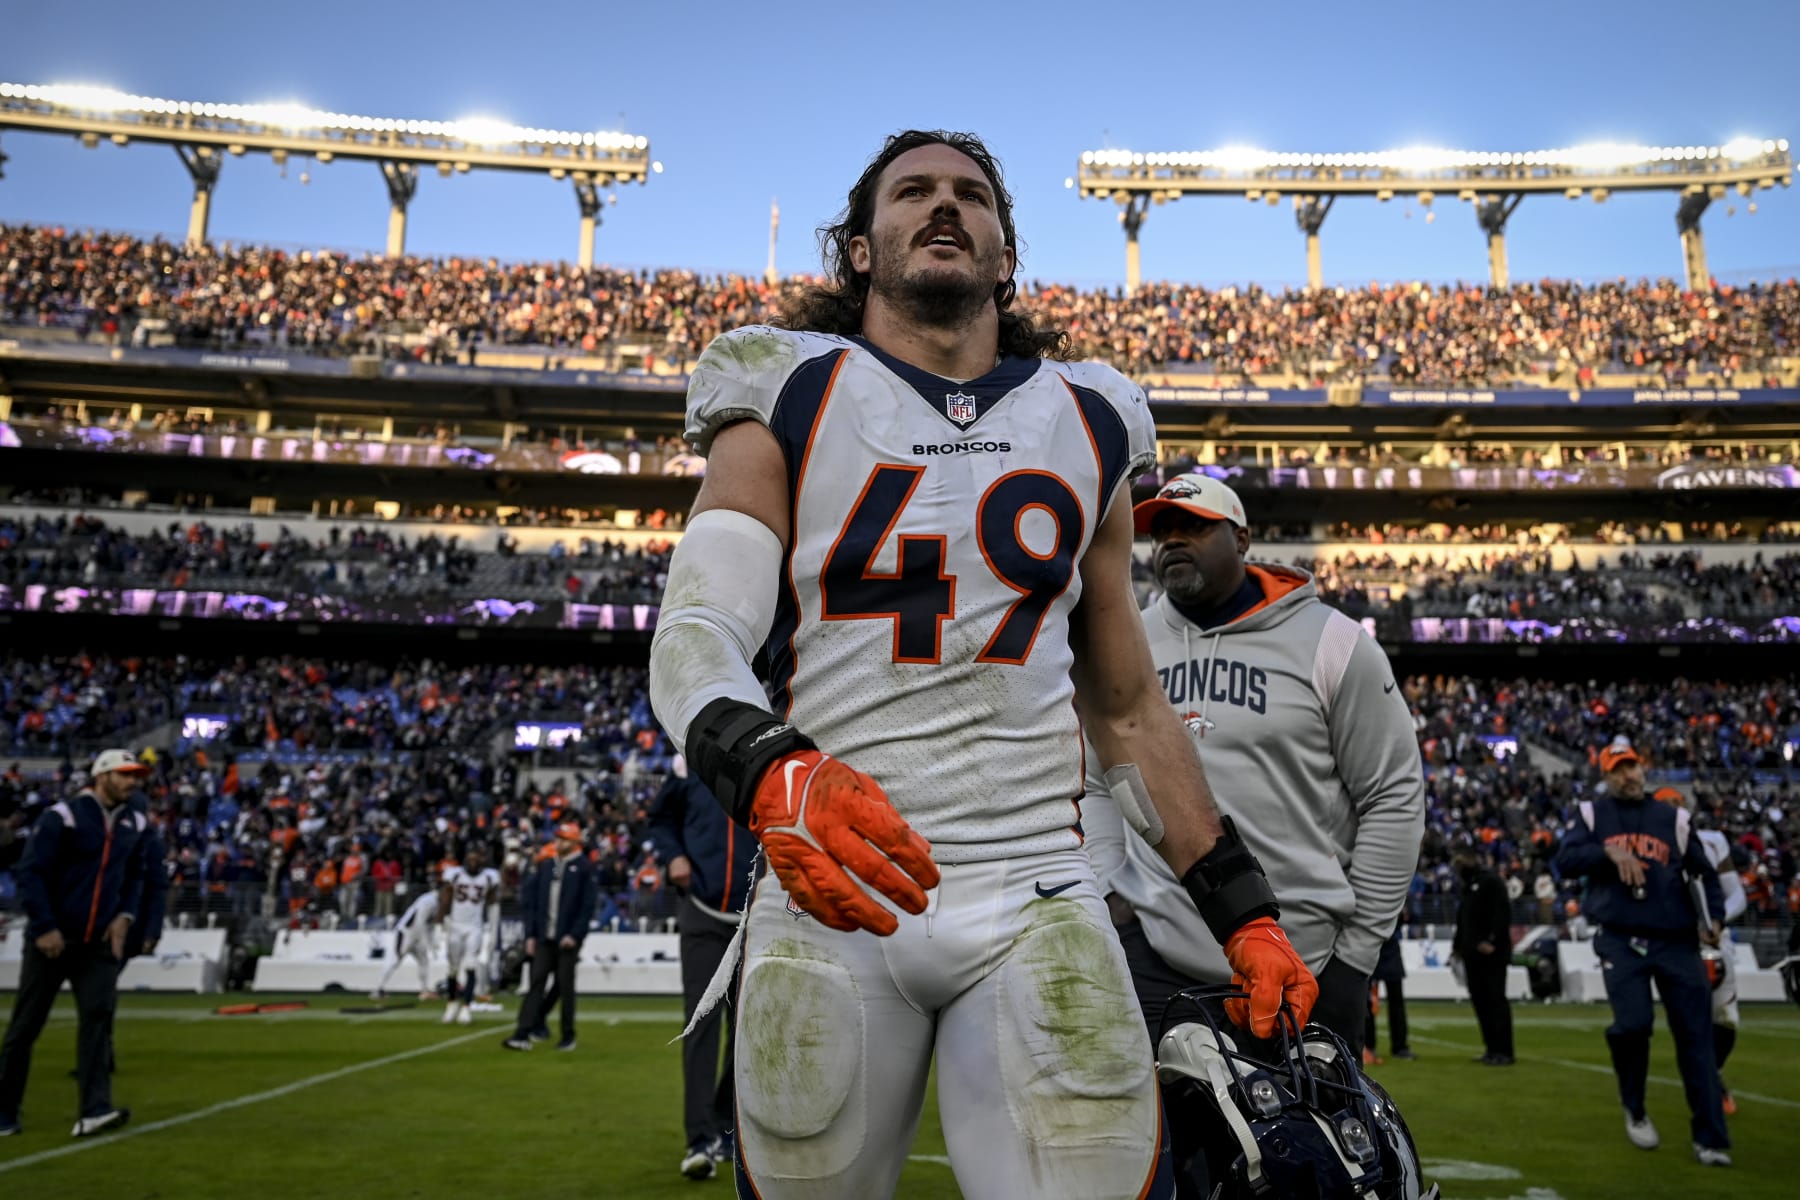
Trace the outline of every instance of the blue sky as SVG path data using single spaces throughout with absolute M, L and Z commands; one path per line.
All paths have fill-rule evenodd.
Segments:
M 1082 149 L 1199 150 L 1235 143 L 1298 152 L 1377 150 L 1417 144 L 1517 151 L 1597 141 L 1716 145 L 1739 135 L 1800 139 L 1800 88 L 1793 83 L 1800 10 L 1795 0 L 1739 0 L 1708 12 L 1669 0 L 1523 0 L 1493 7 L 1454 0 L 1221 5 L 1201 3 L 796 3 L 493 3 L 317 0 L 301 5 L 1 0 L 0 79 L 30 83 L 93 83 L 167 98 L 240 103 L 287 100 L 364 115 L 443 120 L 483 114 L 525 125 L 640 132 L 667 169 L 647 186 L 620 188 L 600 233 L 598 257 L 610 263 L 760 271 L 766 256 L 769 201 L 779 196 L 782 218 L 778 266 L 785 272 L 815 267 L 814 228 L 837 212 L 848 185 L 887 132 L 911 125 L 975 129 L 1002 155 L 1016 200 L 1027 277 L 1104 286 L 1123 280 L 1123 241 L 1113 208 L 1063 188 Z M 181 235 L 190 184 L 166 146 L 84 149 L 72 140 L 12 132 L 0 137 L 9 159 L 0 186 L 0 219 Z M 288 245 L 378 249 L 385 238 L 386 196 L 373 163 L 289 164 L 286 179 L 266 156 L 229 160 L 214 201 L 213 236 Z M 424 176 L 411 211 L 410 250 L 530 259 L 574 258 L 577 220 L 570 186 L 532 175 Z M 1508 227 L 1513 278 L 1680 275 L 1671 195 L 1593 201 L 1531 198 Z M 1304 281 L 1303 243 L 1289 208 L 1192 197 L 1152 211 L 1142 237 L 1145 278 L 1282 285 Z M 1415 204 L 1340 203 L 1323 231 L 1327 281 L 1481 279 L 1485 247 L 1468 206 L 1442 199 L 1430 224 Z M 1800 189 L 1780 189 L 1709 211 L 1704 226 L 1711 266 L 1723 278 L 1800 274 Z

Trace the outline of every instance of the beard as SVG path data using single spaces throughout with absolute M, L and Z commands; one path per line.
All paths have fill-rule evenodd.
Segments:
M 904 264 L 914 248 L 908 236 L 896 232 L 870 244 L 870 292 L 879 295 L 912 322 L 928 328 L 955 330 L 970 326 L 994 296 L 994 285 L 988 281 L 997 277 L 1003 247 L 984 252 L 978 248 L 971 252 L 973 272 L 954 262 L 928 265 L 908 273 Z
M 1209 582 L 1198 565 L 1190 561 L 1183 561 L 1156 568 L 1156 580 L 1166 594 L 1176 603 L 1192 605 L 1198 603 L 1205 595 Z

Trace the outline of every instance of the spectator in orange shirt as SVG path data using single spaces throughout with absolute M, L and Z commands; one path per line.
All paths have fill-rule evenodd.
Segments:
M 321 910 L 331 904 L 339 883 L 339 874 L 336 864 L 327 858 L 313 878 L 313 888 Z
M 353 845 L 342 861 L 339 871 L 338 903 L 341 918 L 347 925 L 356 918 L 360 904 L 366 860 L 359 847 Z

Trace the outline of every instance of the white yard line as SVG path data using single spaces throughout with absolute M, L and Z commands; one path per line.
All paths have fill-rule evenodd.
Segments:
M 1517 1060 L 1522 1063 L 1532 1062 L 1548 1064 L 1612 1077 L 1614 1073 L 1610 1066 L 1538 1055 L 1521 1056 Z M 1734 1097 L 1785 1108 L 1800 1109 L 1800 1101 L 1755 1093 L 1732 1087 Z M 1473 1045 L 1426 1036 L 1412 1039 L 1421 1042 L 1467 1052 L 1471 1052 L 1480 1048 Z M 1652 1074 L 1648 1078 L 1648 1082 L 1679 1088 L 1684 1086 L 1680 1080 Z
M 334 1008 L 311 1008 L 280 1013 L 245 1014 L 235 1017 L 222 1017 L 210 1009 L 160 1009 L 120 1010 L 114 1019 L 119 1022 L 154 1021 L 189 1023 L 229 1021 L 264 1023 L 281 1023 L 331 1020 L 351 1024 L 377 1022 L 429 1024 L 440 1020 L 442 1007 L 435 1004 L 411 1009 L 399 1009 L 383 1013 L 349 1013 Z M 667 1010 L 630 1010 L 578 1012 L 577 1022 L 608 1024 L 681 1023 L 680 1011 L 672 1008 Z M 476 1023 L 486 1022 L 491 1029 L 512 1025 L 516 1019 L 516 1010 L 499 1013 L 476 1013 L 471 1015 Z M 50 1015 L 49 1024 L 76 1024 L 78 1019 L 74 1010 L 59 1010 Z
M 66 1145 L 0 1163 L 0 1174 L 39 1163 L 90 1150 L 131 1138 L 174 1127 L 291 1094 L 317 1085 L 433 1053 L 478 1039 L 493 1036 L 493 1029 L 483 1029 L 425 1046 L 352 1065 L 296 1081 L 276 1088 L 218 1103 L 206 1108 L 145 1124 L 128 1126 L 120 1132 L 72 1142 Z

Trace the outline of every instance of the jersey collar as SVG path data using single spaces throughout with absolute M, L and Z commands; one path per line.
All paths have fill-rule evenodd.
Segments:
M 938 416 L 965 431 L 979 421 L 995 404 L 1034 376 L 1041 364 L 1042 359 L 1011 356 L 1003 357 L 991 371 L 976 379 L 960 382 L 934 374 L 886 353 L 861 336 L 851 339 L 915 391 Z

